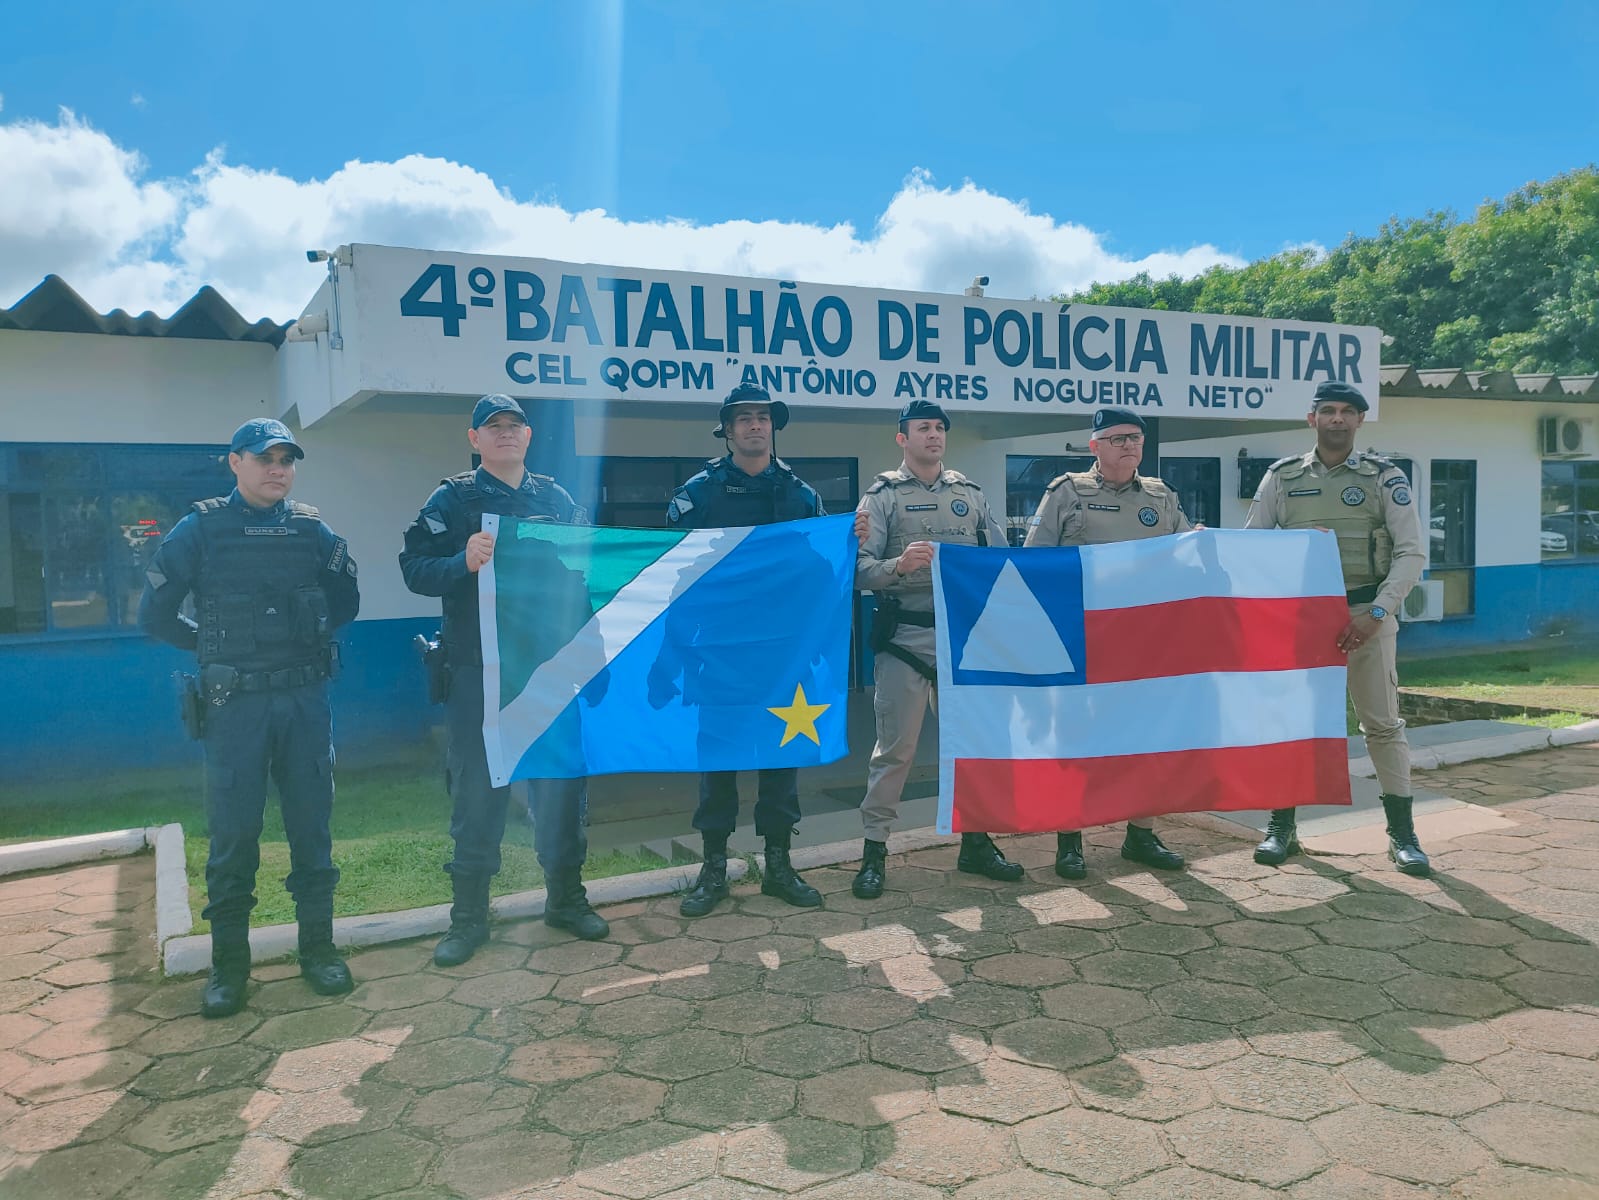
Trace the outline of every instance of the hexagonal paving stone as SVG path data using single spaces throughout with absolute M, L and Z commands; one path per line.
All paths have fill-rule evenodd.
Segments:
M 1176 1166 L 1146 1177 L 1116 1191 L 1117 1200 L 1269 1200 L 1276 1194 L 1253 1183 L 1227 1178 L 1188 1166 Z
M 357 1135 L 379 1132 L 393 1125 L 412 1098 L 411 1092 L 379 1083 L 364 1080 L 359 1083 L 288 1095 L 260 1128 L 263 1134 L 300 1145 L 319 1145 Z
M 275 1016 L 266 1020 L 248 1035 L 248 1042 L 278 1051 L 297 1049 L 346 1038 L 359 1032 L 373 1017 L 367 1010 L 352 1006 L 335 1005 Z
M 1099 1028 L 1051 1018 L 1033 1018 L 994 1030 L 992 1034 L 994 1051 L 999 1056 L 1059 1070 L 1069 1070 L 1113 1057 L 1115 1050 L 1107 1035 Z
M 771 933 L 774 929 L 773 921 L 766 918 L 731 912 L 719 912 L 712 915 L 687 922 L 684 931 L 687 936 L 717 942 L 732 942 Z
M 1221 944 L 1279 954 L 1315 943 L 1315 936 L 1304 928 L 1272 922 L 1253 920 L 1236 920 L 1212 927 L 1210 931 Z
M 628 1071 L 669 1081 L 686 1079 L 722 1070 L 738 1063 L 740 1047 L 738 1039 L 728 1035 L 702 1030 L 689 1030 L 644 1040 L 628 1046 L 619 1064 Z
M 1495 1165 L 1456 1182 L 1450 1190 L 1451 1200 L 1504 1200 L 1509 1197 L 1536 1197 L 1540 1200 L 1599 1200 L 1599 1184 L 1566 1177 L 1558 1177 L 1528 1168 Z
M 1140 991 L 1086 983 L 1065 985 L 1039 993 L 1040 1004 L 1047 1016 L 1108 1029 L 1145 1019 L 1153 1013 L 1149 1002 Z
M 1339 980 L 1379 983 L 1408 973 L 1407 964 L 1393 954 L 1364 948 L 1323 944 L 1291 952 L 1286 957 L 1304 971 L 1312 975 L 1329 977 Z
M 1306 1120 L 1338 1109 L 1356 1102 L 1356 1094 L 1328 1067 L 1296 1060 L 1253 1054 L 1207 1070 L 1204 1075 L 1217 1099 L 1227 1106 L 1295 1120 Z
M 1281 953 L 1234 945 L 1226 945 L 1197 951 L 1182 957 L 1182 965 L 1195 976 L 1226 983 L 1265 987 L 1297 974 L 1293 964 Z M 1294 927 L 1278 927 L 1292 930 Z
M 1425 904 L 1408 896 L 1392 892 L 1378 893 L 1357 893 L 1340 897 L 1330 902 L 1327 907 L 1342 916 L 1393 922 L 1411 922 L 1432 914 L 1432 910 Z
M 446 1150 L 434 1171 L 435 1179 L 461 1195 L 475 1198 L 518 1194 L 562 1178 L 569 1170 L 574 1157 L 575 1145 L 570 1139 L 554 1134 L 521 1130 L 507 1130 Z
M 677 1032 L 691 1023 L 694 1017 L 694 1007 L 686 1001 L 651 995 L 631 997 L 593 1009 L 583 1022 L 590 1031 L 602 1035 L 620 1037 L 656 1036 Z
M 1032 1166 L 1102 1187 L 1123 1183 L 1163 1167 L 1170 1161 L 1153 1125 L 1110 1114 L 1070 1108 L 1027 1121 L 1016 1128 L 1015 1140 L 1018 1152 Z
M 1064 1076 L 1058 1071 L 1030 1066 L 1000 1058 L 992 1058 L 979 1065 L 956 1069 L 935 1077 L 936 1101 L 943 1111 L 1005 1124 L 1011 1124 L 1071 1106 L 1072 1094 Z
M 45 1155 L 30 1165 L 6 1169 L 5 1184 L 18 1197 L 70 1197 L 74 1200 L 106 1200 L 149 1171 L 152 1161 L 150 1156 L 114 1142 L 99 1142 L 87 1146 L 73 1147 Z
M 1506 976 L 1499 980 L 1499 984 L 1530 1005 L 1555 1008 L 1570 1005 L 1599 1006 L 1599 983 L 1586 976 L 1551 971 L 1531 970 Z
M 1522 964 L 1502 950 L 1490 947 L 1470 946 L 1448 943 L 1425 943 L 1397 951 L 1397 956 L 1419 971 L 1483 979 L 1493 979 L 1522 969 Z
M 861 1127 L 891 1123 L 928 1109 L 932 1103 L 931 1087 L 924 1077 L 872 1064 L 863 1064 L 838 1069 L 802 1082 L 800 1086 L 800 1108 L 805 1114 Z
M 1290 1189 L 1288 1193 L 1294 1200 L 1434 1200 L 1440 1194 L 1434 1190 L 1371 1174 L 1358 1168 L 1338 1164 Z M 1452 1189 L 1450 1197 L 1456 1196 Z
M 256 1128 L 269 1117 L 282 1101 L 280 1097 L 254 1089 L 240 1088 L 156 1105 L 121 1135 L 127 1142 L 160 1154 L 167 1154 L 227 1138 L 237 1138 Z
M 328 1195 L 356 1200 L 389 1195 L 420 1182 L 437 1150 L 426 1142 L 392 1131 L 387 1131 L 345 1139 L 325 1146 L 302 1151 L 293 1161 L 290 1174 L 295 1184 L 313 1195 Z
M 1599 1114 L 1599 1063 L 1557 1054 L 1547 1054 L 1517 1049 L 1481 1062 L 1476 1069 L 1500 1088 L 1508 1099 L 1540 1102 L 1564 1108 Z
M 24 1111 L 16 1104 L 14 1113 L 6 1118 L 0 1131 L 0 1147 L 8 1147 L 26 1155 L 60 1150 L 72 1144 L 84 1144 L 110 1136 L 147 1110 L 148 1106 L 145 1102 L 116 1091 L 93 1093 L 45 1105 L 33 1106 Z
M 543 1083 L 576 1079 L 609 1069 L 622 1049 L 616 1043 L 600 1038 L 572 1036 L 563 1036 L 518 1046 L 501 1069 L 502 1075 L 529 1083 Z
M 495 1081 L 475 1081 L 438 1089 L 418 1098 L 406 1109 L 404 1123 L 409 1126 L 453 1139 L 480 1138 L 513 1123 L 520 1124 L 529 1105 L 539 1094 L 539 1090 L 532 1087 Z
M 704 1027 L 729 1033 L 755 1035 L 803 1022 L 808 1012 L 804 998 L 761 991 L 745 995 L 729 996 L 703 1002 L 696 1006 L 699 1023 Z
M 1114 1039 L 1119 1048 L 1149 1060 L 1192 1069 L 1199 1069 L 1249 1053 L 1250 1047 L 1233 1035 L 1228 1026 L 1173 1017 L 1158 1016 L 1115 1030 Z
M 392 1058 L 375 1073 L 377 1078 L 396 1085 L 423 1090 L 451 1083 L 483 1078 L 495 1074 L 509 1050 L 503 1045 L 471 1037 L 451 1037 L 414 1045 L 402 1045 L 394 1051 Z
M 932 1073 L 981 1061 L 988 1056 L 988 1046 L 979 1033 L 967 1027 L 923 1018 L 909 1021 L 871 1035 L 870 1056 L 874 1061 L 911 1070 Z
M 114 1049 L 128 1044 L 150 1029 L 154 1022 L 143 1016 L 133 1013 L 118 1013 L 105 1016 L 64 1022 L 50 1027 L 19 1047 L 22 1052 L 35 1059 L 50 1060 L 72 1057 L 90 1052 Z
M 1505 946 L 1524 939 L 1520 933 L 1506 921 L 1486 920 L 1475 917 L 1433 912 L 1427 915 L 1417 923 L 1417 930 L 1431 941 L 1440 941 L 1475 946 Z
M 550 994 L 558 1000 L 586 1004 L 605 1004 L 652 990 L 661 977 L 653 973 L 642 972 L 627 966 L 615 965 L 561 978 Z
M 425 972 L 361 982 L 347 999 L 348 1003 L 375 1011 L 401 1009 L 443 999 L 457 986 L 459 981 L 439 974 Z
M 28 1069 L 26 1060 L 20 1060 L 5 1072 L 4 1090 L 13 1096 L 30 1104 L 41 1104 L 83 1095 L 97 1091 L 122 1088 L 144 1072 L 151 1060 L 127 1050 L 114 1050 L 64 1059 Z
M 1188 977 L 1181 961 L 1174 956 L 1121 950 L 1112 950 L 1079 960 L 1076 965 L 1081 978 L 1087 983 L 1108 984 L 1147 989 Z
M 1274 1009 L 1272 1003 L 1258 988 L 1206 980 L 1190 979 L 1160 987 L 1151 992 L 1150 998 L 1161 1011 L 1173 1016 L 1216 1023 L 1244 1021 L 1266 1015 Z
M 1473 1018 L 1491 1017 L 1518 1007 L 1515 1000 L 1495 984 L 1480 980 L 1431 975 L 1413 974 L 1386 982 L 1383 989 L 1404 1007 Z
M 889 1129 L 873 1129 L 867 1135 L 868 1145 L 878 1172 L 933 1187 L 952 1187 L 981 1176 L 997 1174 L 1013 1165 L 1004 1134 L 985 1123 L 936 1111 L 915 1115 Z
M 816 998 L 811 1005 L 812 1019 L 819 1023 L 838 1026 L 868 1033 L 913 1018 L 920 1007 L 914 999 L 878 988 L 863 987 Z
M 928 1011 L 937 1018 L 983 1028 L 1009 1023 L 1035 1015 L 1031 994 L 1020 990 L 982 983 L 965 983 L 953 987 L 948 994 L 931 999 L 927 1005 Z
M 1300 1123 L 1255 1113 L 1216 1109 L 1187 1116 L 1166 1127 L 1173 1148 L 1192 1166 L 1254 1181 L 1270 1187 L 1280 1187 L 1311 1175 L 1330 1163 L 1326 1154 Z
M 612 965 L 622 957 L 623 947 L 608 941 L 589 942 L 574 940 L 559 943 L 534 951 L 527 961 L 527 970 L 541 974 L 574 975 Z
M 1318 1019 L 1285 1012 L 1242 1024 L 1238 1030 L 1256 1053 L 1329 1065 L 1335 1065 L 1381 1050 L 1380 1046 L 1361 1026 L 1351 1023 Z
M 364 1038 L 386 1044 L 415 1044 L 463 1034 L 485 1016 L 480 1010 L 448 1001 L 438 1001 L 408 1009 L 374 1015 L 363 1031 Z
M 1120 1057 L 1074 1072 L 1070 1078 L 1077 1100 L 1086 1108 L 1109 1111 L 1146 1121 L 1162 1122 L 1209 1107 L 1213 1101 L 1209 1090 L 1198 1072 L 1146 1060 Z
M 1368 1102 L 1389 1108 L 1457 1118 L 1503 1099 L 1500 1091 L 1474 1070 L 1461 1065 L 1399 1054 L 1388 1054 L 1381 1058 L 1368 1058 L 1344 1065 L 1339 1073 Z
M 573 1180 L 575 1184 L 638 1200 L 683 1187 L 715 1174 L 719 1145 L 718 1135 L 662 1122 L 650 1122 L 584 1140 Z
M 860 984 L 864 977 L 861 968 L 850 966 L 836 959 L 815 958 L 799 960 L 785 964 L 766 974 L 765 985 L 771 991 L 811 997 L 847 990 Z
M 1357 1020 L 1375 1015 L 1395 1007 L 1394 1002 L 1375 985 L 1342 980 L 1334 984 L 1322 977 L 1303 976 L 1275 985 L 1268 990 L 1270 996 L 1280 1007 L 1294 1012 L 1338 1020 Z
M 761 987 L 763 980 L 774 973 L 761 966 L 745 963 L 717 961 L 704 968 L 694 968 L 661 977 L 654 987 L 657 994 L 690 1000 L 704 1000 L 751 992 Z
M 10 1049 L 28 1040 L 49 1027 L 48 1023 L 36 1017 L 23 1013 L 10 1013 L 0 1015 L 0 1049 Z
M 861 1134 L 828 1122 L 802 1117 L 793 1117 L 733 1133 L 725 1139 L 721 1168 L 722 1174 L 785 1192 L 793 1192 L 858 1170 L 864 1157 Z
M 1139 923 L 1113 930 L 1112 938 L 1124 950 L 1155 954 L 1180 955 L 1215 945 L 1213 938 L 1202 929 L 1194 927 L 1151 923 Z
M 1386 1050 L 1420 1058 L 1471 1064 L 1509 1049 L 1509 1043 L 1487 1023 L 1463 1021 L 1455 1017 L 1395 1010 L 1362 1022 L 1364 1029 Z
M 718 952 L 721 961 L 732 963 L 755 964 L 771 971 L 785 963 L 817 956 L 818 946 L 814 939 L 774 933 L 727 943 L 693 941 L 693 945 L 711 952 Z
M 550 993 L 558 981 L 554 976 L 518 969 L 479 975 L 463 980 L 449 994 L 450 1002 L 481 1009 L 512 1007 L 542 998 Z
M 1309 1126 L 1314 1135 L 1339 1162 L 1377 1174 L 1417 1183 L 1446 1184 L 1490 1164 L 1489 1154 L 1451 1122 L 1443 1118 L 1394 1112 L 1364 1103 L 1318 1119 Z M 1494 1109 L 1467 1120 L 1478 1120 Z
M 1525 1049 L 1572 1055 L 1588 1058 L 1599 1057 L 1599 1015 L 1584 1013 L 1534 1009 L 1509 1013 L 1497 1018 L 1491 1023 L 1494 1030 L 1513 1044 Z
M 1046 927 L 1014 934 L 1011 939 L 1017 950 L 1027 953 L 1073 960 L 1113 948 L 1109 934 L 1072 925 L 1051 925 Z
M 976 1180 L 958 1189 L 954 1194 L 955 1200 L 1103 1200 L 1105 1192 L 1060 1177 L 1024 1168 L 1019 1168 L 1000 1175 L 990 1176 Z
M 745 1060 L 754 1068 L 796 1078 L 810 1077 L 861 1059 L 861 1036 L 855 1032 L 816 1025 L 803 1025 L 772 1032 L 746 1042 Z
M 890 922 L 868 928 L 838 933 L 818 939 L 822 947 L 852 964 L 866 964 L 899 957 L 909 954 L 925 952 L 921 934 L 897 922 Z
M 669 1120 L 711 1129 L 720 1129 L 782 1118 L 793 1111 L 796 1099 L 795 1085 L 792 1081 L 749 1068 L 736 1067 L 676 1083 L 671 1089 L 663 1114 Z
M 653 1080 L 616 1072 L 608 1072 L 587 1077 L 545 1097 L 538 1109 L 539 1118 L 564 1133 L 579 1137 L 612 1130 L 631 1124 L 651 1119 L 657 1115 L 667 1093 L 666 1085 Z
M 1519 960 L 1529 966 L 1543 970 L 1581 975 L 1591 979 L 1599 975 L 1599 946 L 1540 940 L 1523 940 L 1508 945 L 1504 948 Z

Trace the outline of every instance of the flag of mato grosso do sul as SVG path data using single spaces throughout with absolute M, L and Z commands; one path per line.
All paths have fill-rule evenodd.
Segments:
M 749 528 L 650 530 L 581 526 L 485 515 L 483 528 L 496 536 L 491 560 L 480 573 L 479 597 L 484 663 L 484 739 L 491 779 L 497 787 L 516 779 L 567 778 L 623 772 L 689 772 L 813 766 L 846 756 L 846 706 L 856 544 L 851 514 Z
M 1318 531 L 1205 530 L 1158 538 L 1084 547 L 1011 549 L 940 545 L 934 563 L 940 746 L 939 831 L 1030 832 L 1072 830 L 1162 813 L 1350 803 L 1345 715 L 1346 670 L 1336 639 L 1349 618 L 1334 535 Z

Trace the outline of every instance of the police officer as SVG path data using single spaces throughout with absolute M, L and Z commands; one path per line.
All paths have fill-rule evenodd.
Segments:
M 1030 519 L 1025 546 L 1081 546 L 1140 539 L 1182 532 L 1194 528 L 1180 507 L 1176 494 L 1159 478 L 1138 475 L 1147 428 L 1142 416 L 1130 409 L 1101 408 L 1093 416 L 1089 446 L 1096 460 L 1089 472 L 1063 474 L 1049 484 L 1035 515 Z M 1151 827 L 1128 821 L 1121 858 L 1161 870 L 1179 870 L 1185 865 L 1181 855 L 1165 846 Z M 1060 877 L 1075 880 L 1087 877 L 1081 831 L 1058 833 L 1055 871 Z
M 489 394 L 476 401 L 467 437 L 482 466 L 441 481 L 406 532 L 399 562 L 407 587 L 416 594 L 443 598 L 442 642 L 448 669 L 446 779 L 453 806 L 450 827 L 455 853 L 444 869 L 452 877 L 451 927 L 435 948 L 434 963 L 447 967 L 465 963 L 488 938 L 489 882 L 499 870 L 510 789 L 491 785 L 483 739 L 483 666 L 478 609 L 478 573 L 492 556 L 494 537 L 481 529 L 484 513 L 576 524 L 586 523 L 585 513 L 551 477 L 529 473 L 524 466 L 532 432 L 519 404 L 504 394 Z M 545 923 L 590 941 L 606 937 L 609 924 L 589 906 L 580 875 L 586 856 L 586 781 L 580 778 L 530 781 L 536 855 L 546 879 Z
M 1348 687 L 1381 788 L 1390 844 L 1389 857 L 1405 874 L 1426 876 L 1431 867 L 1414 830 L 1408 741 L 1398 710 L 1395 611 L 1419 579 L 1426 560 L 1420 523 L 1406 476 L 1400 468 L 1382 456 L 1353 449 L 1369 405 L 1361 391 L 1348 383 L 1329 381 L 1317 386 L 1307 423 L 1316 431 L 1316 448 L 1302 455 L 1285 457 L 1272 464 L 1255 495 L 1246 522 L 1246 528 L 1323 528 L 1336 534 L 1350 618 L 1338 636 L 1338 648 L 1347 654 Z M 1293 807 L 1273 810 L 1264 840 L 1255 848 L 1255 862 L 1277 866 L 1299 850 Z
M 332 943 L 333 895 L 339 872 L 332 862 L 330 826 L 334 762 L 328 684 L 338 661 L 331 631 L 355 619 L 359 605 L 356 568 L 345 541 L 320 520 L 315 508 L 288 499 L 303 451 L 283 422 L 255 418 L 235 431 L 227 460 L 237 484 L 229 496 L 200 501 L 165 537 L 148 568 L 137 620 L 146 634 L 196 654 L 201 667 L 191 724 L 203 725 L 209 853 L 206 870 L 207 904 L 202 914 L 212 930 L 212 968 L 200 1002 L 203 1017 L 228 1017 L 244 1008 L 250 969 L 249 916 L 254 904 L 268 772 L 277 783 L 292 867 L 284 883 L 296 902 L 300 973 L 318 994 L 336 995 L 353 989 L 351 974 Z M 191 595 L 197 622 L 179 611 Z
M 713 436 L 724 439 L 728 451 L 675 491 L 666 510 L 670 527 L 693 529 L 755 526 L 826 515 L 818 494 L 774 454 L 774 433 L 786 427 L 789 408 L 758 385 L 740 384 L 723 401 Z M 796 768 L 770 768 L 757 771 L 756 833 L 764 839 L 766 862 L 761 891 L 801 908 L 821 905 L 821 895 L 795 872 L 790 861 L 791 836 L 800 819 Z M 702 917 L 728 896 L 727 841 L 735 828 L 739 803 L 735 771 L 702 773 L 698 805 L 691 824 L 702 834 L 704 858 L 696 883 L 679 904 L 683 916 Z M 715 728 L 717 707 L 701 708 L 701 739 L 720 740 L 743 732 Z M 685 702 L 696 701 L 689 689 L 706 685 L 684 679 Z M 676 687 L 652 674 L 651 687 Z M 736 688 L 747 681 L 729 680 L 725 683 Z M 730 620 L 746 620 L 742 614 L 728 614 Z
M 929 400 L 912 400 L 900 412 L 896 440 L 905 453 L 901 466 L 878 475 L 857 508 L 856 530 L 860 539 L 856 572 L 856 587 L 877 593 L 878 611 L 874 624 L 876 741 L 869 767 L 867 790 L 861 809 L 865 834 L 862 865 L 852 884 L 853 895 L 864 900 L 881 896 L 885 882 L 886 845 L 930 701 L 936 705 L 935 639 L 931 569 L 934 542 L 1004 546 L 1007 540 L 1004 528 L 992 515 L 980 487 L 958 472 L 946 469 L 942 462 L 950 420 L 942 407 Z M 986 833 L 962 833 L 957 869 L 1001 881 L 1019 881 L 1025 868 L 1006 860 Z

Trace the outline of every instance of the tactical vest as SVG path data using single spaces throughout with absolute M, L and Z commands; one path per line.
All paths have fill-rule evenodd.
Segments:
M 519 488 L 511 490 L 518 499 L 526 498 L 529 511 L 499 514 L 534 519 L 544 518 L 563 523 L 570 523 L 577 510 L 576 506 L 556 484 L 553 477 L 528 472 L 537 485 L 530 496 Z M 441 480 L 441 485 L 446 486 L 474 523 L 473 533 L 481 530 L 481 518 L 485 510 L 484 493 L 477 485 L 475 469 Z
M 267 525 L 248 523 L 246 507 L 229 503 L 224 497 L 194 503 L 202 551 L 199 576 L 194 589 L 198 623 L 198 662 L 224 664 L 241 671 L 272 670 L 324 662 L 331 636 L 327 597 L 320 584 L 323 565 L 319 538 L 320 524 L 316 508 L 288 500 L 288 515 L 279 523 Z
M 1059 486 L 1069 486 L 1077 493 L 1082 505 L 1084 523 L 1082 536 L 1085 544 L 1096 545 L 1178 533 L 1174 506 L 1169 503 L 1171 491 L 1163 481 L 1154 477 L 1138 477 L 1139 489 L 1128 486 L 1119 491 L 1111 490 L 1100 477 L 1091 472 L 1067 473 L 1051 483 L 1047 490 L 1052 491 Z
M 803 519 L 813 516 L 815 508 L 808 489 L 782 460 L 774 458 L 772 475 L 747 476 L 732 466 L 729 457 L 709 461 L 706 470 L 683 486 L 698 510 L 699 527 L 743 527 Z
M 1350 591 L 1379 583 L 1387 576 L 1392 560 L 1393 542 L 1382 512 L 1381 475 L 1395 464 L 1378 456 L 1361 454 L 1356 465 L 1341 464 L 1319 476 L 1310 473 L 1311 454 L 1281 459 L 1268 469 L 1276 474 L 1282 500 L 1282 527 L 1296 529 L 1322 527 L 1336 534 L 1345 588 Z

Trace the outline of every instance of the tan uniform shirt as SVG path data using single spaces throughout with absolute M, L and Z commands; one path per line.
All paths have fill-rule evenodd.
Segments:
M 1344 462 L 1328 468 L 1312 451 L 1280 460 L 1268 470 L 1251 504 L 1245 528 L 1324 528 L 1332 530 L 1338 538 L 1346 589 L 1351 590 L 1375 584 L 1378 589 L 1373 604 L 1394 614 L 1420 578 L 1426 563 L 1425 543 L 1409 482 L 1400 468 L 1380 455 L 1356 451 Z
M 857 549 L 856 588 L 897 596 L 906 611 L 931 612 L 933 608 L 931 569 L 923 568 L 902 576 L 894 572 L 898 559 L 910 542 L 922 541 L 980 545 L 978 530 L 983 530 L 987 546 L 1007 546 L 1006 529 L 993 517 L 981 488 L 960 473 L 946 468 L 931 485 L 920 480 L 903 466 L 878 475 L 857 508 L 868 513 L 869 530 Z
M 1137 476 L 1120 486 L 1105 482 L 1097 464 L 1089 472 L 1067 473 L 1050 482 L 1030 523 L 1024 546 L 1082 546 L 1141 539 L 1192 530 L 1193 526 L 1182 510 L 1176 494 L 1160 478 Z

